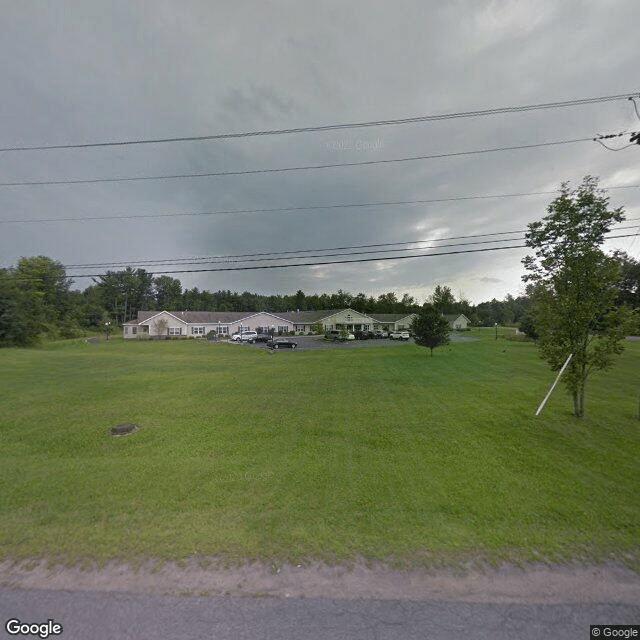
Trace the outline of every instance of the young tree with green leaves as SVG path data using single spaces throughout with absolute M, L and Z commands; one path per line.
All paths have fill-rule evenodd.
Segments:
M 429 298 L 429 302 L 433 305 L 435 309 L 441 313 L 453 313 L 455 304 L 456 304 L 455 297 L 450 287 L 437 284 L 433 292 Z
M 420 314 L 413 319 L 411 326 L 411 330 L 414 334 L 415 343 L 430 349 L 430 354 L 433 358 L 433 349 L 439 346 L 449 344 L 450 324 L 434 306 L 423 306 Z
M 572 397 L 575 417 L 584 416 L 585 385 L 591 371 L 608 369 L 614 362 L 613 356 L 622 352 L 628 309 L 616 307 L 620 269 L 616 259 L 605 254 L 600 248 L 612 225 L 624 219 L 622 208 L 610 210 L 608 199 L 598 187 L 596 179 L 587 175 L 576 189 L 570 190 L 568 183 L 561 184 L 561 193 L 547 208 L 548 215 L 540 221 L 529 224 L 525 244 L 535 251 L 535 256 L 528 256 L 522 261 L 528 273 L 522 278 L 532 285 L 535 323 L 540 354 L 551 366 L 554 371 L 559 370 L 570 354 L 574 356 L 562 377 Z

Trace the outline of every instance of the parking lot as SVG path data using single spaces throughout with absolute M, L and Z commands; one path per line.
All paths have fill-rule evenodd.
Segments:
M 293 336 L 290 338 L 298 344 L 296 351 L 303 350 L 307 351 L 311 350 L 330 349 L 354 349 L 370 347 L 377 347 L 402 344 L 415 344 L 413 338 L 405 341 L 386 339 L 352 340 L 343 342 L 326 340 L 323 336 Z M 450 337 L 451 342 L 466 342 L 475 341 L 476 339 L 469 336 L 463 336 L 452 333 Z M 266 349 L 266 344 L 262 342 L 252 344 L 242 343 L 242 346 L 247 347 Z M 281 351 L 291 351 L 291 349 L 284 349 Z M 240 346 L 241 343 L 235 343 Z
M 316 336 L 291 336 L 290 339 L 296 342 L 298 346 L 296 350 L 303 350 L 307 351 L 311 350 L 328 349 L 345 349 L 360 348 L 370 346 L 378 346 L 398 344 L 407 344 L 406 341 L 383 339 L 338 341 L 327 340 L 322 336 L 314 335 Z M 229 344 L 236 344 L 248 347 L 266 349 L 266 343 L 262 342 L 257 342 L 253 344 L 246 343 L 235 343 L 230 341 Z M 413 339 L 409 339 L 408 343 L 413 343 Z M 283 351 L 289 351 L 292 349 L 283 349 Z

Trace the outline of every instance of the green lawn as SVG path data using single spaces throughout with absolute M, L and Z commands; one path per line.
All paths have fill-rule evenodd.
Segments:
M 431 359 L 427 350 L 410 344 L 364 348 L 268 354 L 262 349 L 197 341 L 127 342 L 119 338 L 93 346 L 80 341 L 59 342 L 37 350 L 0 350 L 0 558 L 44 557 L 65 561 L 216 556 L 225 560 L 262 559 L 271 561 L 348 560 L 359 556 L 430 566 L 470 559 L 523 561 L 613 558 L 640 568 L 640 422 L 637 417 L 640 388 L 640 343 L 630 343 L 612 372 L 595 375 L 588 386 L 585 420 L 573 419 L 568 394 L 559 386 L 539 418 L 533 414 L 555 376 L 537 356 L 534 344 L 496 340 L 492 331 L 475 333 L 481 340 L 436 349 Z M 142 429 L 128 437 L 110 438 L 109 427 L 123 422 L 137 422 Z

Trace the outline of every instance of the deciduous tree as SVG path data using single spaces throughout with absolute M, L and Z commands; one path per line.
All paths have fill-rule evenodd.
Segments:
M 522 261 L 528 273 L 522 278 L 533 285 L 535 328 L 539 336 L 538 344 L 541 356 L 551 365 L 552 370 L 559 370 L 569 355 L 574 355 L 562 378 L 572 396 L 575 417 L 584 416 L 585 384 L 591 371 L 608 369 L 614 362 L 613 356 L 622 352 L 627 316 L 626 309 L 616 307 L 620 274 L 618 262 L 600 249 L 606 234 L 613 224 L 624 220 L 622 208 L 609 209 L 608 199 L 598 187 L 596 178 L 588 177 L 573 191 L 566 182 L 561 186 L 561 195 L 552 201 L 547 210 L 548 215 L 540 221 L 529 224 L 525 244 L 535 251 L 535 256 L 528 256 Z

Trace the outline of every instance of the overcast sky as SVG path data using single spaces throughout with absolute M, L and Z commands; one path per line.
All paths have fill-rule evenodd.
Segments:
M 284 2 L 32 0 L 1 0 L 0 43 L 0 148 L 182 138 L 410 118 L 640 92 L 638 0 L 548 1 L 296 1 Z M 542 147 L 366 165 L 218 176 L 62 184 L 0 186 L 0 266 L 12 266 L 21 256 L 46 255 L 67 265 L 102 264 L 86 269 L 68 266 L 70 276 L 140 265 L 153 272 L 320 261 L 309 257 L 242 263 L 228 257 L 215 264 L 141 262 L 427 241 L 381 248 L 422 247 L 420 251 L 328 257 L 324 261 L 491 248 L 497 244 L 446 245 L 509 238 L 503 245 L 522 244 L 517 235 L 449 240 L 444 239 L 524 230 L 527 223 L 542 218 L 554 193 L 497 198 L 479 196 L 552 192 L 565 180 L 577 185 L 587 173 L 599 177 L 614 206 L 624 206 L 632 228 L 619 233 L 637 233 L 640 225 L 640 145 L 613 152 L 590 140 Z M 399 125 L 169 143 L 0 152 L 0 183 L 85 180 L 234 172 L 402 159 L 580 139 L 640 128 L 631 100 L 622 99 L 597 104 Z M 522 248 L 395 260 L 272 269 L 172 274 L 186 287 L 287 294 L 346 291 L 377 296 L 384 292 L 410 293 L 422 303 L 438 283 L 475 302 L 522 293 Z M 617 239 L 608 243 L 640 258 L 640 238 Z M 629 135 L 606 141 L 613 149 L 628 145 Z M 92 284 L 88 278 L 74 278 L 78 289 Z M 370 206 L 321 208 L 349 204 Z

